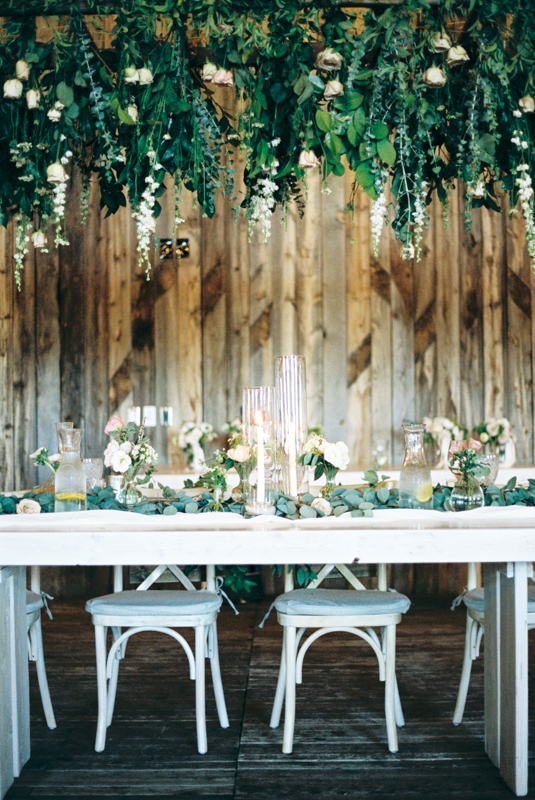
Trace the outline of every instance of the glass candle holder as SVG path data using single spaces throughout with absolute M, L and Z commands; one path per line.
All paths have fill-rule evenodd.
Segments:
M 243 418 L 244 444 L 250 448 L 249 469 L 243 480 L 243 490 L 246 513 L 254 515 L 275 513 L 274 496 L 275 447 L 274 398 L 274 387 L 261 386 L 257 387 L 245 388 L 243 392 Z
M 275 357 L 277 413 L 277 453 L 279 488 L 285 494 L 296 498 L 305 480 L 306 467 L 297 463 L 307 439 L 306 387 L 305 357 L 296 355 Z

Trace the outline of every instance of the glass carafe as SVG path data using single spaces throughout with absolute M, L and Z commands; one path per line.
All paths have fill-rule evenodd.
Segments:
M 399 479 L 399 507 L 404 508 L 414 508 L 433 509 L 433 494 L 430 470 L 425 458 L 424 447 L 424 438 L 425 426 L 421 424 L 403 424 L 405 443 L 405 456 Z
M 80 452 L 83 429 L 67 428 L 58 428 L 58 435 L 60 444 L 61 460 L 55 475 L 55 512 L 87 510 L 86 486 L 86 479 Z

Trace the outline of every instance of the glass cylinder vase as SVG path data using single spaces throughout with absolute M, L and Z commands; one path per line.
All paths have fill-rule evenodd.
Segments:
M 410 508 L 433 509 L 433 494 L 430 470 L 425 457 L 424 446 L 425 425 L 421 424 L 403 424 L 403 428 L 405 440 L 405 455 L 399 481 L 399 508 Z
M 250 470 L 243 481 L 243 491 L 246 514 L 275 514 L 274 495 L 275 437 L 274 410 L 274 388 L 266 386 L 246 388 L 243 391 L 243 423 L 244 443 L 250 450 Z
M 275 357 L 277 416 L 277 453 L 279 488 L 285 494 L 296 498 L 299 492 L 308 490 L 308 486 L 303 486 L 306 474 L 306 467 L 297 463 L 307 439 L 306 380 L 305 357 L 297 355 Z
M 58 434 L 60 445 L 61 459 L 55 475 L 55 503 L 54 510 L 58 512 L 87 510 L 87 503 L 86 477 L 81 457 L 81 440 L 83 433 L 83 429 L 67 428 L 58 428 Z

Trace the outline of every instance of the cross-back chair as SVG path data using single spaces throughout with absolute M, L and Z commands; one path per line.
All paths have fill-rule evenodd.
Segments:
M 188 659 L 190 679 L 195 681 L 197 743 L 199 753 L 207 753 L 207 742 L 205 704 L 205 657 L 209 658 L 210 662 L 217 710 L 221 727 L 229 727 L 220 670 L 217 641 L 217 615 L 223 599 L 216 590 L 215 568 L 212 564 L 206 568 L 207 588 L 198 590 L 178 565 L 160 565 L 134 590 L 123 590 L 122 566 L 114 567 L 114 593 L 87 601 L 86 610 L 91 613 L 95 631 L 98 698 L 98 716 L 95 749 L 98 753 L 104 750 L 107 730 L 112 720 L 117 687 L 120 660 L 124 658 L 128 641 L 132 635 L 146 631 L 161 632 L 174 638 L 183 648 Z M 186 590 L 177 590 L 147 591 L 167 569 Z M 195 629 L 194 652 L 184 637 L 174 628 L 187 628 Z M 107 654 L 107 629 L 112 628 L 112 645 Z
M 283 628 L 283 643 L 279 675 L 270 724 L 273 729 L 278 727 L 284 700 L 285 707 L 282 753 L 292 753 L 296 706 L 296 684 L 301 684 L 304 657 L 312 643 L 329 632 L 348 632 L 360 637 L 371 646 L 378 660 L 380 680 L 385 682 L 385 710 L 388 745 L 391 752 L 398 752 L 397 726 L 404 726 L 404 720 L 398 693 L 395 669 L 396 627 L 411 604 L 407 596 L 387 590 L 386 565 L 378 565 L 378 590 L 368 590 L 344 564 L 329 564 L 324 566 L 307 588 L 294 589 L 293 572 L 285 567 L 285 593 L 276 598 L 273 604 L 277 611 L 278 621 Z M 350 589 L 318 589 L 322 582 L 335 568 L 350 584 Z M 316 628 L 301 644 L 307 628 Z M 380 638 L 374 629 L 380 627 Z
M 467 611 L 467 616 L 463 664 L 455 709 L 453 719 L 453 724 L 458 725 L 462 722 L 467 698 L 473 661 L 477 659 L 480 653 L 480 647 L 484 631 L 484 599 L 485 593 L 478 579 L 477 563 L 468 563 L 467 568 L 467 585 L 465 593 L 461 597 Z M 530 579 L 528 586 L 528 630 L 535 628 L 535 586 Z M 454 606 L 458 603 L 454 601 Z
M 35 663 L 41 699 L 47 725 L 51 729 L 56 729 L 56 723 L 49 690 L 44 656 L 41 619 L 41 611 L 45 606 L 45 599 L 41 592 L 40 577 L 40 568 L 32 565 L 30 575 L 30 583 L 31 589 L 26 591 L 26 610 L 28 641 L 28 652 L 29 660 Z

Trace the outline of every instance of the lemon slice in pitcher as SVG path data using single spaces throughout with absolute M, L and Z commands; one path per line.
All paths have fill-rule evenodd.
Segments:
M 432 483 L 428 482 L 419 487 L 415 492 L 414 496 L 416 501 L 420 503 L 426 503 L 431 499 L 433 492 Z
M 83 501 L 86 499 L 86 495 L 79 493 L 61 493 L 56 495 L 56 499 L 62 501 Z

